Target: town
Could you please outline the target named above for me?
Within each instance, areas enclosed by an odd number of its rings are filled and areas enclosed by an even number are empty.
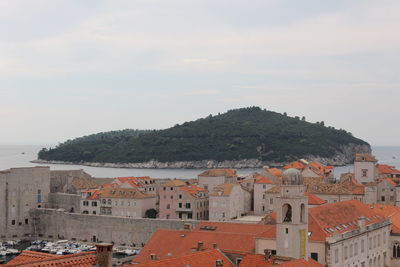
[[[355,154],[354,172],[344,173],[336,180],[334,176],[334,167],[301,159],[290,163],[280,168],[264,168],[258,172],[240,175],[233,169],[209,169],[198,174],[197,179],[156,179],[149,177],[126,177],[96,178],[81,170],[51,170],[46,166],[15,168],[0,171],[0,238],[5,246],[0,247],[4,254],[13,249],[15,255],[3,266],[149,266],[233,266],[238,267],[261,266],[346,266],[369,267],[400,266],[400,171],[393,166],[382,164],[372,154]],[[15,253],[15,248],[7,248],[6,243],[29,242],[24,251]],[[116,257],[117,253],[125,256]]]

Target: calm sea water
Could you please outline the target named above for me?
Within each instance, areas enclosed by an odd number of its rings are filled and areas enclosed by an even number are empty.
[[[202,169],[137,169],[115,168],[92,167],[77,165],[60,165],[50,165],[51,170],[59,170],[82,169],[94,177],[113,177],[136,176],[150,176],[156,178],[174,178],[185,179],[194,178],[204,170]],[[29,161],[36,159],[38,151],[45,146],[37,145],[0,145],[0,170],[2,170],[14,167],[27,167],[40,165],[31,163]],[[380,163],[393,165],[400,169],[400,147],[389,147],[377,146],[373,148],[373,154],[376,156]],[[335,168],[335,176],[339,177],[341,173],[348,172],[353,170],[353,165],[349,165]],[[241,169],[237,170],[239,174],[248,174],[255,171],[259,171],[259,169]]]

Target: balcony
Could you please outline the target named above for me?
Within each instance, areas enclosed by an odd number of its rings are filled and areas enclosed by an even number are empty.
[[[178,212],[192,212],[192,208],[181,207],[180,209],[179,207],[175,210]]]

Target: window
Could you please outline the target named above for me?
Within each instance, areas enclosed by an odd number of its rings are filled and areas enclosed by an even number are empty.
[[[372,237],[369,237],[369,248],[371,251],[372,247]]]
[[[368,170],[366,169],[362,169],[362,175],[363,177],[367,177],[367,174]]]
[[[381,196],[381,201],[385,202],[383,201],[385,201],[385,196]]]
[[[381,244],[381,236],[379,233],[377,240],[378,238],[377,242],[378,240],[378,248]]]
[[[188,213],[188,219],[192,219],[192,213]]]
[[[96,211],[91,212],[94,214],[96,214]]]
[[[288,204],[284,204],[282,207],[283,222],[292,222],[292,207]]]
[[[97,202],[96,201],[92,201],[92,204],[91,202],[92,206],[96,207],[97,206]]]
[[[273,198],[270,198],[270,203],[272,206],[273,202]]]
[[[339,260],[338,249],[335,249],[334,254],[335,259],[335,263],[338,263]]]
[[[166,187],[163,187],[163,191],[167,190],[166,189]]]
[[[351,244],[350,247],[349,254],[349,258],[353,257],[353,244]]]
[[[285,233],[288,234],[289,230],[288,228],[285,228]]]
[[[186,203],[185,206],[188,210],[189,209],[191,208],[191,204],[190,203]]]
[[[365,241],[363,240],[361,240],[361,253],[364,253]]]
[[[25,224],[28,224],[28,219],[25,219]]]
[[[173,191],[173,187],[170,187],[170,190]]]
[[[347,260],[348,256],[348,249],[346,245],[344,248],[344,259]]]
[[[264,183],[263,188],[264,189],[266,189],[266,185]]]
[[[83,206],[89,206],[89,202],[87,201],[83,201]]]
[[[179,195],[179,199],[182,199],[182,195],[180,193]]]
[[[265,194],[263,194],[262,199],[265,199]]]
[[[166,209],[170,209],[170,204],[167,204]]]
[[[108,205],[111,205],[111,199],[108,199],[107,202]]]
[[[178,206],[180,208],[182,208],[182,203],[179,203]]]
[[[223,211],[222,216],[224,219],[225,217],[225,213]]]
[[[315,260],[316,261],[318,261],[318,253],[312,252],[311,253],[311,258]]]
[[[356,242],[354,246],[354,256],[357,256],[358,254],[358,243]]]

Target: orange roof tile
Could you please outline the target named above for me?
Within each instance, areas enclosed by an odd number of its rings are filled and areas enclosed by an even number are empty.
[[[132,199],[137,199],[152,198],[157,197],[153,194],[151,194],[142,192],[136,188],[122,188],[116,187],[118,188],[111,187],[107,187],[102,190],[101,191],[99,195],[102,198],[111,198]]]
[[[381,174],[400,174],[400,170],[398,170],[393,166],[382,164],[378,164],[377,167],[378,173]]]
[[[327,237],[332,236],[335,234],[342,234],[359,228],[357,223],[358,217],[364,217],[368,219],[364,223],[368,225],[380,222],[386,219],[385,217],[375,212],[357,200],[350,200],[314,207],[309,209],[309,232],[312,232],[308,239],[315,241],[325,241]],[[332,231],[328,230],[332,228]]]
[[[241,186],[237,184],[220,184],[213,188],[212,193],[211,191],[210,196],[228,196],[230,195],[232,191],[235,186]]]
[[[244,257],[239,265],[239,267],[267,267],[271,266],[274,262],[273,260],[266,260],[264,255],[256,254],[249,254]]]
[[[179,187],[179,191],[180,190],[192,196],[193,197],[197,198],[199,193],[202,192],[206,192],[207,190],[201,187],[194,185],[188,185],[190,186],[185,186]]]
[[[297,161],[293,161],[295,162],[292,162],[288,164],[283,167],[284,169],[288,169],[293,168],[301,170],[304,169],[305,165]]]
[[[276,168],[272,168],[265,170],[269,172],[272,174],[277,177],[281,177],[282,175],[282,171]]]
[[[360,162],[377,162],[376,158],[373,155],[365,153],[357,153],[355,157],[355,161]]]
[[[8,267],[14,266],[35,267],[51,267],[55,266],[60,267],[74,266],[85,267],[92,267],[96,262],[96,257],[95,252],[85,252],[67,255],[47,257],[47,258],[40,254],[44,253],[28,251],[23,251],[20,255],[16,257],[11,261],[3,266]],[[38,255],[36,258],[34,254]]]
[[[170,180],[166,182],[161,184],[161,186],[168,187],[176,187],[185,186],[187,185],[186,182],[183,181],[178,179],[173,179],[175,180]]]
[[[204,251],[196,252],[186,255],[169,259],[160,260],[152,261],[145,263],[134,265],[124,265],[124,267],[181,267],[185,266],[196,267],[215,267],[216,260],[223,260],[223,267],[235,267],[232,263],[222,252],[217,249],[211,249]]]
[[[321,205],[326,203],[326,201],[322,199],[311,193],[307,192],[305,194],[308,198],[308,204],[311,205]]]
[[[118,177],[114,179],[116,180],[123,184],[126,183],[127,183],[132,187],[141,187],[145,186],[150,185],[152,184],[154,179],[148,176],[139,177],[135,177],[131,176],[133,177]]]
[[[209,169],[211,170],[207,170],[197,176],[212,177],[224,176],[227,177],[237,177],[237,174],[235,170],[231,169]]]
[[[395,234],[400,234],[400,207],[394,206],[393,205],[377,204],[369,205],[371,204],[366,204],[366,206],[373,210],[375,212],[390,219],[392,221],[391,232]]]
[[[256,176],[255,178],[255,182],[253,183],[258,184],[273,184],[273,182],[268,178],[264,176]]]
[[[202,230],[202,228],[207,227],[212,227],[216,228],[212,231],[214,232],[229,233],[245,233],[253,235],[259,235],[273,228],[271,225],[255,224],[238,223],[220,222],[205,221],[201,222],[196,226],[194,230],[199,231],[210,231],[208,230]]]

